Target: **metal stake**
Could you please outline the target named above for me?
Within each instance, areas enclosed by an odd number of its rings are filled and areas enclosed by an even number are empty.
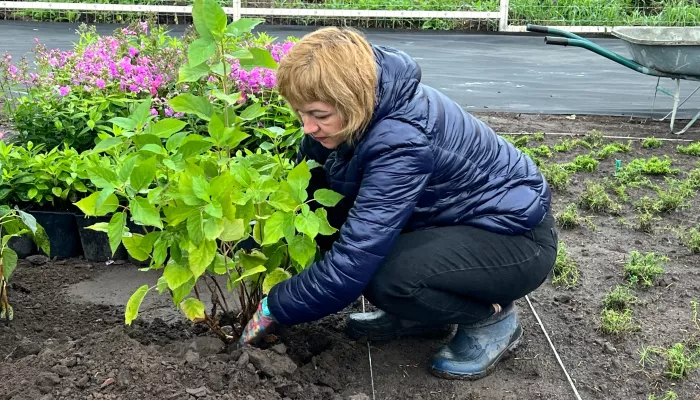
[[[368,338],[367,343],[368,356],[370,373],[372,392],[372,400],[376,400],[375,393],[375,389],[373,375],[371,352],[370,344]],[[362,312],[365,313],[365,300],[364,296],[361,296],[362,300]]]

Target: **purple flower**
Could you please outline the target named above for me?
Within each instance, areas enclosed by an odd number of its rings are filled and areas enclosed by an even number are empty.
[[[103,89],[105,86],[105,82],[102,78],[98,78],[95,83],[98,88]]]
[[[61,97],[64,97],[68,95],[70,91],[70,87],[66,86],[63,86],[59,88],[59,93]]]
[[[131,58],[137,57],[135,56],[138,55],[139,52],[140,51],[133,47],[130,47],[128,51],[129,54]]]
[[[150,114],[154,116],[157,116],[158,115],[158,111],[154,108],[153,107],[150,111]]]

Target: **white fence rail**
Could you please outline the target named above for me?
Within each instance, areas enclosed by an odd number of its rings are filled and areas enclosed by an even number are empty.
[[[425,20],[430,19],[455,20],[480,20],[498,22],[498,31],[505,32],[526,32],[526,27],[522,25],[510,25],[508,20],[510,11],[509,0],[499,0],[499,11],[459,11],[393,10],[298,8],[243,7],[242,0],[231,0],[231,7],[224,7],[224,11],[234,19],[250,16],[265,17],[288,17],[337,18],[351,18],[414,19]],[[108,4],[76,2],[70,3],[46,2],[0,1],[0,10],[38,10],[75,12],[84,11],[99,13],[104,12],[191,14],[192,6],[164,5],[122,4]],[[608,33],[615,27],[611,26],[561,26],[557,25],[556,28],[578,33]]]

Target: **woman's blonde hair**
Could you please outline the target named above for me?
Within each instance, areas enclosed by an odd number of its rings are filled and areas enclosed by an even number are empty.
[[[360,32],[351,28],[326,27],[303,36],[280,61],[277,73],[277,83],[280,93],[295,110],[303,105],[315,102],[322,102],[335,106],[343,125],[341,133],[347,142],[352,142],[365,130],[372,117],[374,109],[377,74],[374,54],[370,45]]]

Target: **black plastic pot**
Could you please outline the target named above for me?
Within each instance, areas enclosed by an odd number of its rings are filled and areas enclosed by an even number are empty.
[[[19,259],[23,259],[29,256],[37,254],[38,250],[34,242],[31,237],[24,235],[26,236],[15,237],[11,238],[8,242],[8,247],[15,251]],[[6,234],[3,229],[2,235]]]
[[[79,235],[85,259],[92,262],[104,262],[110,260],[126,260],[127,256],[126,250],[121,243],[113,257],[110,247],[108,233],[98,231],[87,228],[99,222],[104,222],[108,223],[111,217],[90,217],[80,214],[74,214],[78,228]]]
[[[74,213],[68,212],[34,211],[28,211],[44,229],[50,241],[50,258],[56,257],[61,259],[77,257],[83,254],[78,227]],[[43,253],[40,249],[38,253]]]

